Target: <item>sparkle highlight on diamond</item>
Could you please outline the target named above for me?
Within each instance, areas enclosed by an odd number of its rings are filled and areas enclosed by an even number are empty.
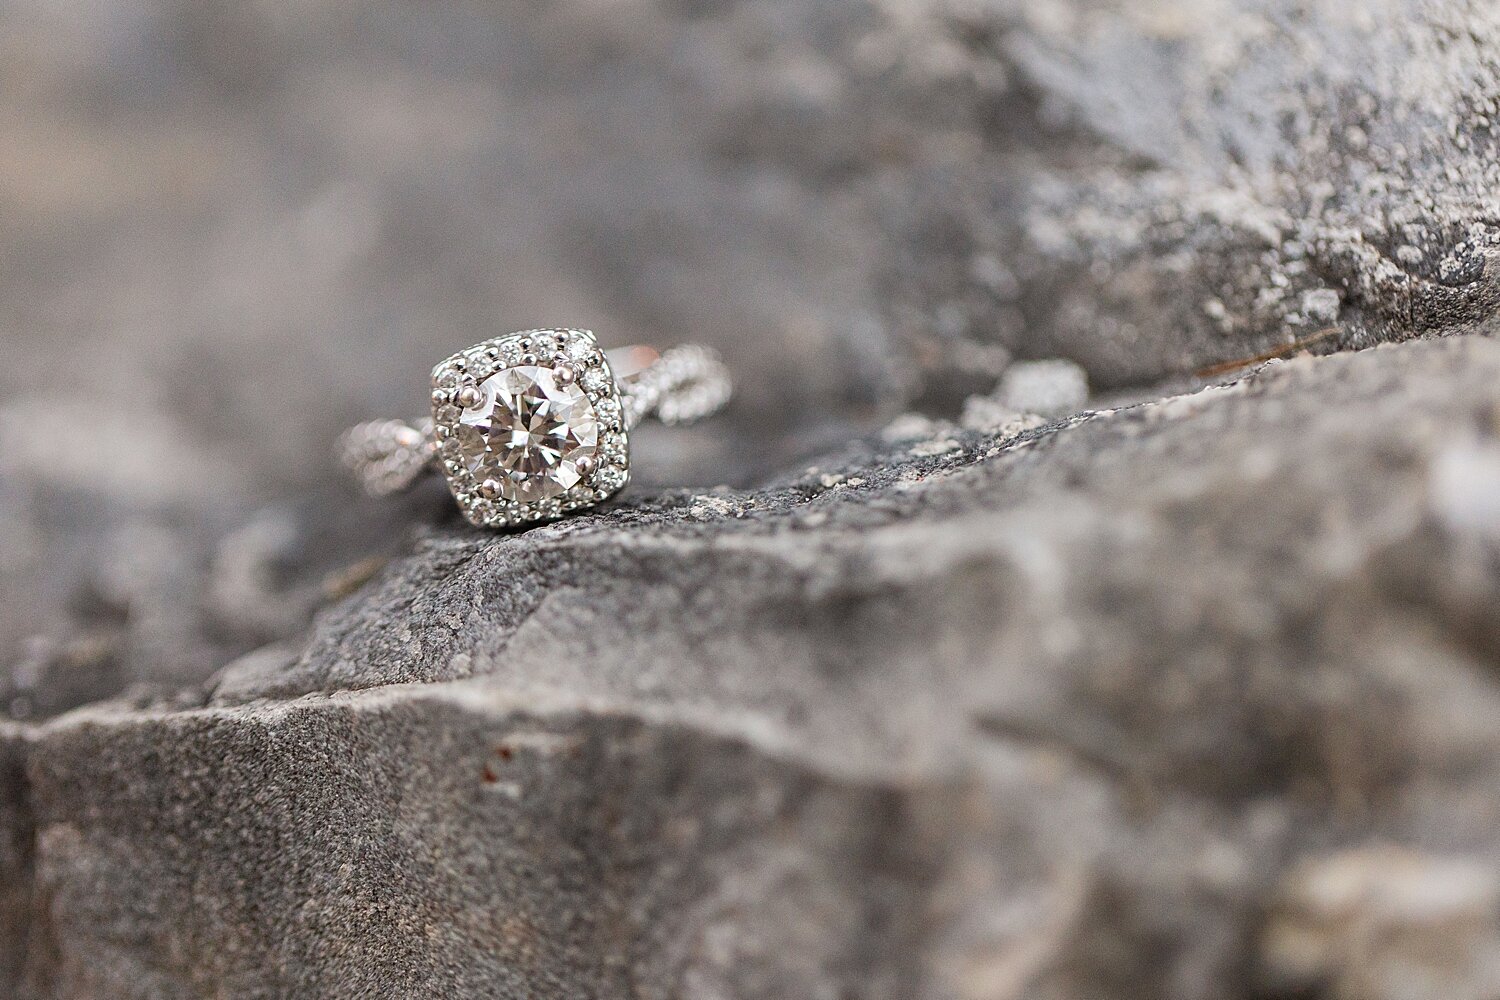
[[[520,365],[502,369],[478,384],[481,398],[475,406],[464,409],[459,417],[456,434],[463,462],[478,482],[498,482],[500,496],[508,501],[530,503],[560,496],[583,479],[577,463],[585,459],[592,461],[599,445],[599,418],[587,394],[578,384],[559,385],[552,369],[535,365]]]

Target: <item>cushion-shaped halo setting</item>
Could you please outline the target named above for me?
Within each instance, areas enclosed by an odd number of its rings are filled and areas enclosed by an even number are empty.
[[[606,356],[590,331],[571,329],[537,329],[499,336],[446,359],[432,371],[433,432],[439,465],[465,517],[477,527],[507,527],[550,520],[606,500],[626,485],[629,477],[629,446],[620,389]]]

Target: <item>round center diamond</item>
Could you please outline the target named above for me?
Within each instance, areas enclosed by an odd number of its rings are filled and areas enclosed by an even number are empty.
[[[576,464],[582,459],[595,457],[600,429],[593,405],[578,384],[558,385],[551,368],[523,365],[500,370],[479,385],[483,400],[461,413],[457,436],[465,463],[479,481],[497,480],[503,499],[527,503],[558,496],[582,479]]]

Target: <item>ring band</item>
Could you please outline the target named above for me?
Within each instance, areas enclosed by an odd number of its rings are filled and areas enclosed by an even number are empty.
[[[718,411],[732,395],[732,381],[717,353],[703,346],[686,345],[659,352],[644,346],[603,351],[592,332],[578,329],[539,329],[506,334],[454,355],[432,370],[432,418],[413,423],[391,420],[372,421],[352,428],[340,441],[341,460],[371,495],[385,496],[409,487],[430,470],[441,471],[466,518],[478,527],[508,527],[553,519],[604,501],[624,487],[630,477],[629,431],[649,415],[671,425],[696,420]]]

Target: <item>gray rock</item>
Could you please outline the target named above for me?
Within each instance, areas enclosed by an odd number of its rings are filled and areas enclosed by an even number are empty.
[[[924,1000],[1495,996],[1493,885],[1454,883],[1496,865],[1500,442],[1494,333],[1500,18],[1483,0],[1193,0],[1147,5],[1084,0],[846,0],[434,6],[424,9],[147,2],[11,9],[0,128],[0,827],[0,991],[26,998],[245,996],[784,997]],[[561,321],[596,327],[608,342],[706,340],[725,352],[741,383],[735,408],[707,428],[639,433],[633,496],[605,511],[508,537],[461,530],[438,486],[386,503],[354,500],[327,460],[334,435],[359,418],[417,412],[431,362],[499,330]],[[1085,372],[1095,412],[1071,396],[1048,421],[995,394],[1010,365],[1050,357]],[[1268,365],[1223,388],[1192,374],[1302,346],[1339,355]]]
[[[418,412],[431,363],[493,332],[545,322],[594,326],[610,342],[708,340],[725,352],[742,382],[739,405],[716,428],[647,447],[645,486],[747,484],[915,406],[955,419],[967,395],[991,390],[1008,359],[1065,358],[1084,367],[1094,392],[1148,396],[1191,371],[1323,334],[1321,349],[1475,328],[1494,312],[1495,94],[1500,27],[1487,0],[1237,0],[1138,6],[1080,0],[780,0],[606,5],[570,0],[523,12],[457,4],[415,19],[387,13],[354,20],[322,2],[273,11],[252,4],[147,2],[5,17],[22,58],[0,96],[1,175],[0,288],[0,576],[0,662],[26,668],[0,682],[0,705],[31,719],[141,684],[170,691],[265,643],[300,633],[329,580],[367,557],[391,554],[413,509],[349,504],[327,462],[330,440],[356,419]],[[85,420],[56,418],[60,366],[70,399],[109,400]]]
[[[1334,850],[1386,843],[1459,860],[1401,873],[1371,919],[1399,923],[1460,865],[1495,865],[1500,698],[1494,685],[1500,565],[1490,496],[1450,469],[1456,449],[1480,473],[1500,455],[1500,344],[1464,338],[1265,366],[1236,383],[1062,421],[1006,439],[980,434],[854,445],[756,490],[662,493],[517,535],[434,529],[360,593],[325,611],[304,645],[230,665],[194,704],[115,703],[81,708],[26,731],[25,821],[34,823],[33,891],[25,977],[51,996],[931,997],[1242,997],[1289,976],[1290,928],[1316,935],[1315,955],[1344,956],[1317,887],[1294,874]],[[1466,890],[1433,919],[1468,921],[1478,943],[1418,957],[1477,997],[1493,985],[1496,911]]]

